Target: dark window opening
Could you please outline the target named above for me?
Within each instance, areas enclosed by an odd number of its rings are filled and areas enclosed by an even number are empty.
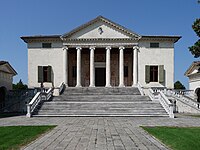
[[[51,82],[52,81],[51,76],[51,70],[52,72],[51,66],[38,66],[38,81],[39,83],[46,82]]]
[[[159,48],[159,43],[150,43],[150,48]]]
[[[52,44],[50,43],[42,43],[42,48],[51,48],[52,46]]]
[[[124,69],[124,77],[128,77],[128,66],[125,66]]]
[[[150,82],[158,82],[158,66],[150,66]]]
[[[46,66],[44,67],[43,68],[43,82],[47,82],[48,80],[47,81],[48,77],[48,67]]]
[[[77,74],[77,68],[78,67],[74,66],[72,68],[72,77],[75,78],[76,78]]]

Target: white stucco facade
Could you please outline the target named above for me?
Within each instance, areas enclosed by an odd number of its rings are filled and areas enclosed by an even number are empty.
[[[11,67],[9,63],[4,61],[0,61],[0,87],[5,87],[7,91],[8,90],[12,90],[13,78],[13,76],[17,74],[15,70]]]
[[[101,67],[95,67],[95,64],[104,64],[101,68],[106,68],[105,75],[105,86],[133,86],[139,83],[145,88],[152,87],[162,87],[173,88],[174,80],[174,43],[180,39],[180,36],[143,36],[135,33],[101,16],[63,35],[47,36],[32,36],[20,37],[28,44],[28,87],[40,87],[41,83],[38,78],[39,75],[38,66],[51,66],[51,82],[44,82],[44,87],[58,87],[63,81],[67,85],[75,86],[75,84],[79,87],[83,85],[87,86],[91,85],[93,88],[95,85],[95,69]],[[161,70],[157,69],[156,82],[151,81],[147,82],[145,70],[146,66],[164,66],[161,74],[164,81],[159,82],[160,74]],[[43,43],[50,43],[52,47],[46,48],[42,47]],[[159,47],[150,47],[150,43],[156,43]],[[123,73],[126,66],[127,68],[127,76]],[[86,82],[92,82],[91,84]]]

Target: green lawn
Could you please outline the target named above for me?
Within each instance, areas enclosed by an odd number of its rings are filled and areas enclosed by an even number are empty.
[[[20,149],[20,147],[25,145],[29,143],[37,138],[42,134],[50,130],[56,126],[7,126],[5,127],[0,127],[0,150],[15,149]]]
[[[195,150],[200,149],[200,127],[179,127],[141,127],[149,133],[151,134],[162,142],[166,145],[174,150]]]

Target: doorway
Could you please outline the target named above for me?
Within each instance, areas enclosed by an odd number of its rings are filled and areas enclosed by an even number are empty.
[[[105,86],[106,82],[106,68],[95,68],[95,86]]]
[[[200,88],[197,88],[196,91],[197,98],[197,102],[200,102]]]

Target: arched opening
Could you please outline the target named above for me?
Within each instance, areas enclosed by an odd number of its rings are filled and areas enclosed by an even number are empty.
[[[200,102],[200,88],[197,88],[195,91],[195,92],[197,96],[197,102]]]
[[[6,92],[6,88],[4,87],[0,87],[0,109],[4,107],[5,107],[5,102]]]

